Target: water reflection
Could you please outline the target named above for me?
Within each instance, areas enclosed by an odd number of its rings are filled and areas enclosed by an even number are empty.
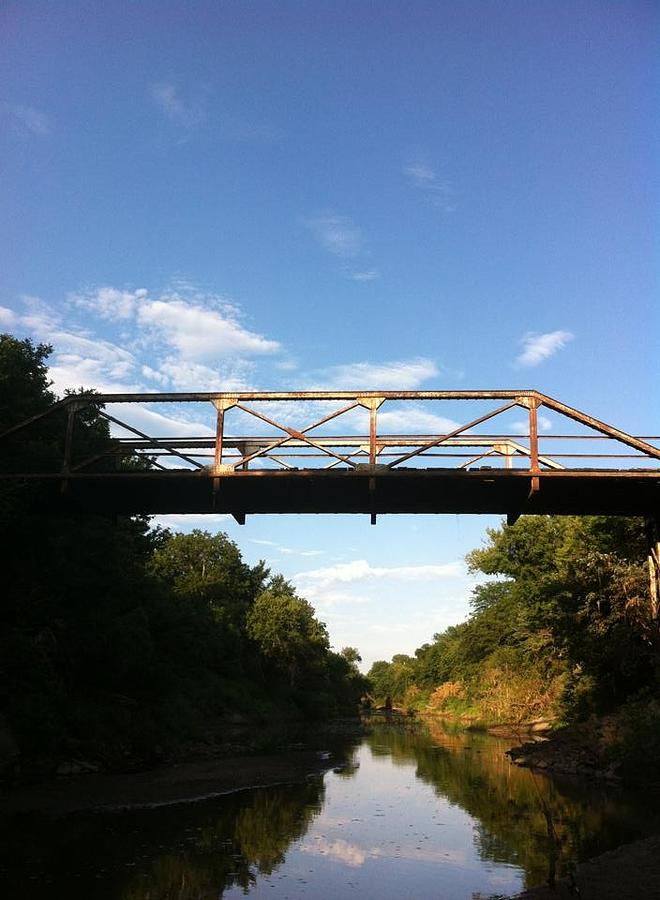
[[[603,788],[551,783],[549,779],[512,766],[502,752],[511,742],[468,733],[446,731],[440,724],[412,728],[380,722],[357,749],[354,744],[342,747],[343,767],[300,784],[248,791],[204,802],[128,812],[72,815],[55,821],[33,816],[15,816],[0,825],[0,891],[4,896],[37,900],[214,900],[241,896],[298,897],[396,897],[400,896],[466,898],[510,893],[525,885],[543,883],[555,856],[560,873],[574,862],[660,828],[660,816],[637,798]],[[554,844],[548,840],[548,814],[557,839]]]
[[[512,765],[503,752],[515,741],[446,727],[443,723],[430,721],[413,730],[395,725],[376,729],[368,739],[373,755],[389,754],[396,765],[415,764],[417,778],[432,786],[437,795],[460,807],[475,818],[474,841],[483,861],[521,866],[527,887],[547,881],[555,864],[557,877],[570,871],[577,863],[617,845],[657,830],[660,826],[660,804],[602,783],[584,784],[567,779],[557,780]]]
[[[303,835],[323,806],[324,784],[320,776],[303,784],[278,786],[230,795],[219,800],[119,813],[72,815],[58,821],[20,816],[13,819],[10,830],[3,829],[0,860],[2,892],[6,897],[59,898],[105,897],[126,900],[175,900],[216,900],[226,888],[236,885],[245,890],[254,884],[258,875],[271,873],[283,862],[289,844]],[[20,871],[15,867],[20,858]]]

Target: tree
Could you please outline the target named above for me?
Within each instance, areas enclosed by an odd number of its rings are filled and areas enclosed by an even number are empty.
[[[313,608],[310,603],[284,587],[284,579],[275,579],[268,589],[259,595],[247,614],[247,634],[258,646],[262,654],[278,669],[286,673],[291,686],[299,684],[303,673],[319,670],[329,649],[329,642],[326,625],[316,619]]]
[[[208,532],[197,529],[188,534],[163,533],[149,568],[155,575],[169,585],[176,596],[206,605],[211,608],[217,621],[224,624],[237,634],[244,630],[246,612],[263,588],[268,571],[262,561],[252,568],[243,561],[239,548],[223,533],[212,535]]]
[[[0,432],[46,410],[56,399],[49,389],[51,384],[48,378],[46,360],[52,351],[52,346],[42,343],[35,346],[30,339],[20,340],[8,334],[0,334]]]
[[[362,660],[358,650],[350,645],[341,649],[340,654],[347,662],[350,666],[356,670],[358,669],[358,665]]]

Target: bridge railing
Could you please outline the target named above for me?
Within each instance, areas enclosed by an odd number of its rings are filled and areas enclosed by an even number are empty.
[[[80,394],[68,396],[45,412],[0,433],[0,466],[3,444],[12,443],[14,464],[3,473],[20,476],[45,474],[70,476],[90,474],[102,463],[106,474],[127,470],[122,461],[145,457],[151,470],[195,472],[217,478],[263,469],[309,470],[342,468],[383,474],[403,468],[526,469],[535,480],[545,472],[577,469],[629,471],[660,468],[660,449],[652,443],[658,436],[636,437],[537,391],[388,391],[236,392],[169,394]],[[62,427],[59,459],[44,456],[26,472],[20,468],[21,445],[48,415]],[[114,438],[102,452],[86,453],[77,444],[76,421],[91,407],[108,422]],[[523,414],[513,431],[510,413]],[[568,427],[549,433],[543,429],[562,423]],[[427,411],[431,408],[449,411],[447,415]],[[505,425],[497,434],[492,426]]]

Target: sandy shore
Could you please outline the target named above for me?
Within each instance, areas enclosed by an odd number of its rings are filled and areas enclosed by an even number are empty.
[[[0,807],[6,812],[41,812],[57,815],[92,809],[114,809],[157,806],[198,800],[249,788],[304,780],[310,774],[321,771],[333,765],[333,759],[322,759],[318,753],[297,751],[284,754],[227,758],[169,765],[145,772],[122,774],[94,774],[60,777],[42,784],[5,791],[0,795]]]

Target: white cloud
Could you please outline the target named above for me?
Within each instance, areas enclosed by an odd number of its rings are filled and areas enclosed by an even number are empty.
[[[529,421],[520,419],[513,422],[510,424],[511,433],[516,434],[525,435],[529,433]],[[537,417],[537,422],[538,430],[542,432],[547,432],[551,430],[553,426],[552,420],[546,416],[539,414]]]
[[[42,137],[51,134],[51,122],[49,117],[43,112],[31,106],[18,104],[2,103],[0,107],[0,111],[8,118],[16,134],[23,136],[32,136]]]
[[[45,329],[43,320],[28,316],[22,320],[27,324],[31,324],[36,334],[47,339],[56,348],[49,371],[56,393],[61,394],[67,389],[75,390],[81,387],[107,393],[133,391],[139,389],[139,382],[135,381],[136,367],[136,360],[129,351],[110,342],[63,330]]]
[[[523,346],[523,352],[517,357],[516,361],[520,366],[532,367],[537,365],[563,348],[570,341],[575,337],[571,332],[560,330],[551,332],[542,334],[528,333],[520,342]]]
[[[317,584],[321,587],[327,587],[335,583],[350,583],[367,579],[377,579],[381,578],[411,580],[428,580],[451,577],[462,577],[465,573],[464,563],[456,562],[439,565],[399,566],[373,566],[366,560],[355,560],[347,563],[340,563],[329,567],[298,573],[295,578],[302,581],[310,581]]]
[[[244,329],[228,310],[222,311],[175,298],[143,301],[138,310],[138,323],[150,331],[152,336],[159,338],[177,350],[183,359],[201,361],[226,355],[260,354],[276,352],[280,344]]]
[[[195,529],[214,532],[220,530],[227,522],[232,520],[233,516],[225,514],[187,515],[171,514],[152,516],[150,521],[152,526],[158,526],[176,531],[189,532]]]
[[[448,418],[430,412],[417,405],[413,405],[391,409],[386,404],[379,409],[378,422],[378,429],[380,433],[408,434],[418,432],[425,434],[439,435],[449,433],[460,427],[460,423]]]
[[[355,258],[360,254],[363,246],[363,236],[360,228],[354,224],[349,217],[328,213],[307,220],[307,225],[318,242],[324,249],[336,256],[347,259]]]
[[[451,190],[447,180],[438,175],[436,171],[424,161],[418,159],[410,162],[403,167],[403,173],[413,187],[423,192],[433,205],[448,213],[453,212],[455,208],[451,201]]]
[[[367,282],[376,280],[381,276],[377,269],[373,268],[371,269],[351,272],[349,276],[351,280],[359,282]]]
[[[417,388],[421,383],[439,375],[439,369],[431,359],[419,357],[406,361],[375,363],[362,362],[341,365],[330,368],[323,373],[323,384],[331,389],[348,390],[369,390],[374,389],[411,390]]]
[[[0,307],[0,326],[5,327],[10,327],[14,325],[17,321],[17,316],[11,309],[1,306]]]
[[[292,547],[283,546],[274,541],[263,539],[250,539],[250,542],[254,544],[261,545],[273,548],[273,552],[278,552],[284,555],[298,555],[304,557],[313,557],[323,555],[325,555],[325,551],[309,549],[310,550],[291,548]]]
[[[249,390],[249,385],[246,379],[246,372],[249,368],[247,361],[235,360],[223,363],[223,369],[213,367],[173,357],[169,357],[163,362],[159,371],[160,383],[166,383],[178,390],[213,391],[236,391]]]
[[[371,598],[364,595],[357,594],[350,591],[342,591],[332,587],[324,586],[319,586],[308,582],[301,591],[306,599],[313,605],[315,609],[326,610],[330,610],[340,606],[348,606],[353,607],[357,605],[368,604],[372,602]],[[350,624],[355,624],[352,620]]]
[[[81,388],[88,390],[95,390],[102,393],[118,393],[131,392],[139,389],[139,385],[133,382],[122,381],[120,377],[113,377],[112,367],[108,368],[101,360],[83,357],[76,354],[59,353],[54,357],[55,361],[49,368],[49,374],[56,394],[62,396],[66,390],[77,390]]]
[[[118,419],[153,437],[208,437],[214,435],[214,430],[208,422],[188,419],[171,415],[166,415],[154,409],[143,404],[139,405],[116,403],[107,405],[106,411]],[[212,408],[209,404],[208,408],[209,422],[213,414]]]
[[[152,84],[150,89],[152,98],[162,113],[174,124],[187,129],[193,128],[201,124],[206,117],[204,102],[200,96],[193,98],[184,98],[175,83],[162,81]]]
[[[133,317],[138,303],[148,296],[148,291],[144,288],[133,291],[120,290],[110,287],[101,287],[86,293],[72,295],[70,299],[77,306],[91,310],[98,314],[101,318],[109,320],[127,320]]]

